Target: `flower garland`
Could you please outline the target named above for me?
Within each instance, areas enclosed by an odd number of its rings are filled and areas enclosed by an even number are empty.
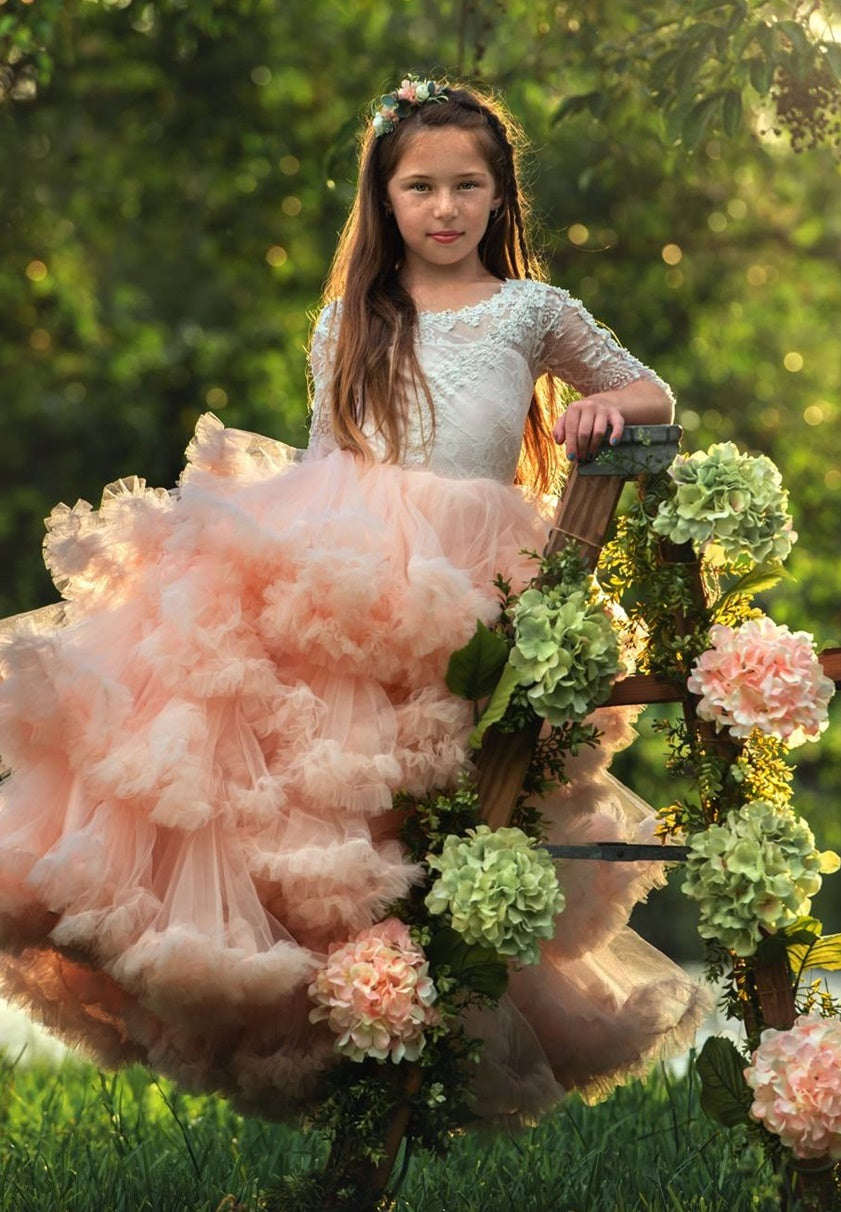
[[[495,1006],[506,989],[510,965],[538,962],[540,940],[551,938],[565,903],[552,860],[539,844],[545,839],[538,809],[524,801],[563,781],[566,756],[598,741],[596,729],[583,720],[605,698],[621,666],[618,641],[604,601],[576,550],[536,560],[535,578],[518,596],[500,577],[501,616],[494,629],[480,623],[472,640],[451,658],[447,679],[450,690],[476,702],[491,698],[472,738],[476,746],[491,723],[512,731],[545,717],[558,723],[537,745],[523,788],[523,800],[510,826],[493,831],[482,821],[476,788],[468,776],[455,789],[423,797],[397,796],[394,807],[405,816],[400,836],[408,861],[421,865],[426,875],[404,900],[390,906],[382,922],[333,947],[310,983],[311,1022],[325,1024],[333,1033],[337,1064],[328,1072],[309,1122],[330,1135],[339,1151],[330,1168],[340,1170],[349,1208],[354,1206],[354,1177],[361,1162],[378,1163],[395,1108],[410,1107],[412,1143],[438,1153],[447,1149],[452,1133],[470,1119],[473,1081],[480,1044],[466,1035],[462,1019],[469,1006]],[[328,1188],[332,1207],[344,1206],[329,1177],[310,1174],[288,1182],[279,1207],[302,1211],[323,1207]]]
[[[751,1125],[782,1169],[798,1159],[841,1158],[841,1007],[817,983],[801,988],[802,974],[810,966],[841,969],[841,935],[821,937],[821,923],[811,916],[811,897],[819,890],[822,876],[840,869],[839,855],[817,851],[812,832],[791,806],[789,750],[824,731],[833,683],[823,675],[811,635],[779,626],[752,606],[753,595],[775,584],[796,537],[778,470],[767,458],[741,454],[731,442],[677,457],[667,474],[650,478],[603,554],[603,584],[619,598],[631,590],[630,617],[648,628],[649,642],[640,663],[643,670],[675,682],[683,691],[690,721],[665,721],[672,770],[694,774],[696,792],[661,812],[661,834],[686,838],[689,846],[684,892],[700,906],[699,934],[707,941],[709,978],[726,978],[725,1010],[746,1025],[748,1058],[728,1038],[708,1038],[698,1060],[703,1109],[722,1125]],[[789,1030],[764,1029],[757,983],[761,967],[784,958],[800,1015]]]
[[[451,658],[446,680],[451,691],[475,702],[476,720],[470,743],[479,748],[488,730],[541,732],[511,826],[492,831],[482,820],[473,782],[421,798],[397,796],[405,854],[425,874],[406,899],[389,907],[383,921],[333,948],[309,986],[312,1019],[332,1029],[338,1063],[328,1073],[312,1122],[351,1150],[335,1159],[351,1193],[358,1159],[378,1163],[394,1109],[409,1108],[411,1141],[439,1153],[471,1114],[471,1087],[479,1045],[464,1032],[464,1010],[473,1005],[495,1006],[507,986],[509,964],[534,963],[565,905],[552,862],[541,848],[542,822],[533,800],[565,780],[566,757],[599,738],[586,717],[604,701],[624,668],[621,655],[647,636],[636,667],[674,683],[687,707],[685,720],[664,722],[670,769],[694,775],[695,791],[661,810],[659,834],[688,843],[685,893],[698,903],[709,977],[728,979],[727,1009],[747,1026],[748,1055],[724,1038],[708,1039],[698,1061],[704,1109],[722,1124],[751,1123],[776,1158],[841,1157],[841,1007],[814,986],[800,990],[801,973],[813,964],[841,968],[841,936],[821,937],[821,924],[809,914],[822,877],[841,866],[837,854],[817,851],[811,830],[791,806],[789,748],[823,731],[833,684],[823,675],[811,635],[778,626],[753,606],[754,595],[776,583],[795,537],[778,471],[768,459],[740,454],[731,442],[676,460],[667,473],[648,477],[603,553],[598,586],[574,545],[536,562],[535,577],[518,595],[498,577],[502,613],[495,627],[479,624],[471,641]],[[764,1030],[756,983],[757,967],[770,956],[787,955],[802,1015],[789,1031]],[[324,1189],[312,1177],[289,1192],[295,1209],[320,1207]],[[410,106],[435,97],[410,77],[388,101]],[[625,608],[624,636],[617,634],[615,619]],[[405,116],[385,106],[383,123]]]
[[[372,125],[375,137],[379,138],[393,131],[399,122],[407,117],[415,109],[428,102],[442,102],[448,99],[446,82],[439,82],[429,79],[422,79],[410,72],[397,89],[380,97],[372,103]]]

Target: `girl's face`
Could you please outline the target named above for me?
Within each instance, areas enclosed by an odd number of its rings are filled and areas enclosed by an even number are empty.
[[[466,279],[484,275],[477,249],[487,227],[491,210],[500,205],[500,193],[478,138],[472,131],[446,126],[418,131],[408,140],[387,187],[387,197],[404,244],[404,269],[409,276],[420,274]]]

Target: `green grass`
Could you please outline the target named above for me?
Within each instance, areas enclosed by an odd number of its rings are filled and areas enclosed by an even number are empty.
[[[288,1127],[238,1115],[220,1098],[187,1096],[140,1068],[105,1076],[89,1066],[68,1061],[61,1068],[6,1066],[0,1074],[0,1212],[228,1212],[235,1204],[250,1212],[269,1212],[271,1184],[324,1155],[324,1141]],[[660,1072],[645,1086],[635,1083],[593,1109],[572,1098],[541,1125],[516,1136],[468,1134],[456,1140],[446,1161],[413,1157],[395,1212],[668,1212],[769,1212],[776,1207],[773,1178],[760,1152],[742,1134],[718,1129],[700,1112],[695,1078],[674,1079]]]

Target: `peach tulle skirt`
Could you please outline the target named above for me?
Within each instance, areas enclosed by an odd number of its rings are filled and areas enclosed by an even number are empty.
[[[299,464],[288,447],[202,419],[178,494],[148,489],[138,479],[109,486],[100,509],[58,507],[47,524],[46,559],[65,600],[60,619],[36,613],[5,629],[0,647],[0,755],[13,772],[0,790],[0,991],[108,1066],[140,1059],[192,1089],[220,1089],[245,1107],[278,1116],[300,1104],[335,1054],[329,1028],[308,1023],[307,983],[330,945],[374,921],[418,877],[393,836],[392,793],[421,792],[450,783],[465,765],[471,706],[450,696],[442,680],[450,653],[499,610],[491,579],[502,570],[516,582],[530,574],[523,550],[542,547],[545,522],[517,490],[487,480],[446,481],[424,470],[361,466],[346,452]],[[677,967],[627,929],[630,907],[662,878],[658,865],[578,863],[561,870],[568,905],[538,967],[516,972],[499,1010],[476,1015],[471,1028],[486,1041],[476,1087],[479,1114],[531,1116],[574,1087],[595,1098],[654,1058],[686,1046],[706,1008],[706,997]],[[603,770],[610,753],[630,739],[626,716],[599,712],[606,744],[576,760],[573,784],[544,804],[554,841],[646,837],[651,811]]]

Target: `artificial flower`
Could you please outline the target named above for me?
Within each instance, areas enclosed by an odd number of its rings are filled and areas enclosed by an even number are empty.
[[[570,591],[565,585],[555,589],[527,589],[519,597],[512,610],[515,637],[509,660],[535,712],[553,725],[582,720],[608,696],[614,678],[622,671],[617,637],[604,608],[583,590]]]
[[[802,631],[792,633],[787,626],[775,624],[770,618],[763,617],[746,621],[737,628],[715,624],[710,630],[711,646],[696,661],[687,683],[690,691],[701,697],[696,710],[701,719],[714,721],[718,730],[726,726],[735,738],[746,738],[754,728],[785,741],[791,747],[806,740],[816,740],[827,725],[827,705],[834,692],[834,683],[825,675],[815,654],[812,635]]]
[[[691,541],[697,554],[704,553],[713,564],[738,566],[785,560],[796,537],[787,509],[788,494],[782,487],[779,470],[767,457],[742,454],[732,441],[711,446],[709,451],[678,455],[668,470],[675,486],[672,497],[661,503],[652,524],[654,531],[676,543]]]
[[[841,860],[833,851],[817,852],[810,827],[791,810],[758,799],[729,812],[721,823],[690,836],[684,888],[686,895],[700,904],[699,934],[705,938],[715,938],[738,956],[753,955],[764,933],[774,933],[810,911],[811,899],[821,887],[822,875],[838,870]]]
[[[565,904],[551,857],[520,829],[509,827],[492,830],[486,825],[480,825],[463,837],[449,835],[440,854],[427,856],[427,865],[440,873],[426,898],[425,905],[432,914],[448,914],[453,928],[469,943],[488,947],[505,956],[513,956],[526,963],[535,963],[539,961],[538,940],[552,938],[555,928],[555,918]]]
[[[401,85],[396,94],[398,100],[405,101],[411,105],[416,105],[420,99],[418,95],[417,86],[411,79],[406,78],[402,80]]]
[[[751,1115],[777,1136],[799,1158],[841,1157],[841,1021],[804,1014],[787,1030],[766,1029],[744,1075],[747,1083],[754,1093]]]
[[[326,964],[316,974],[307,991],[316,1004],[309,1016],[311,1022],[325,1020],[337,1036],[335,1047],[338,1052],[360,1062],[367,1056],[382,1060],[417,1060],[425,1045],[425,1028],[439,1023],[439,1015],[433,1005],[437,995],[423,951],[412,941],[407,926],[396,918],[390,918],[363,931],[351,941],[331,946]]]

